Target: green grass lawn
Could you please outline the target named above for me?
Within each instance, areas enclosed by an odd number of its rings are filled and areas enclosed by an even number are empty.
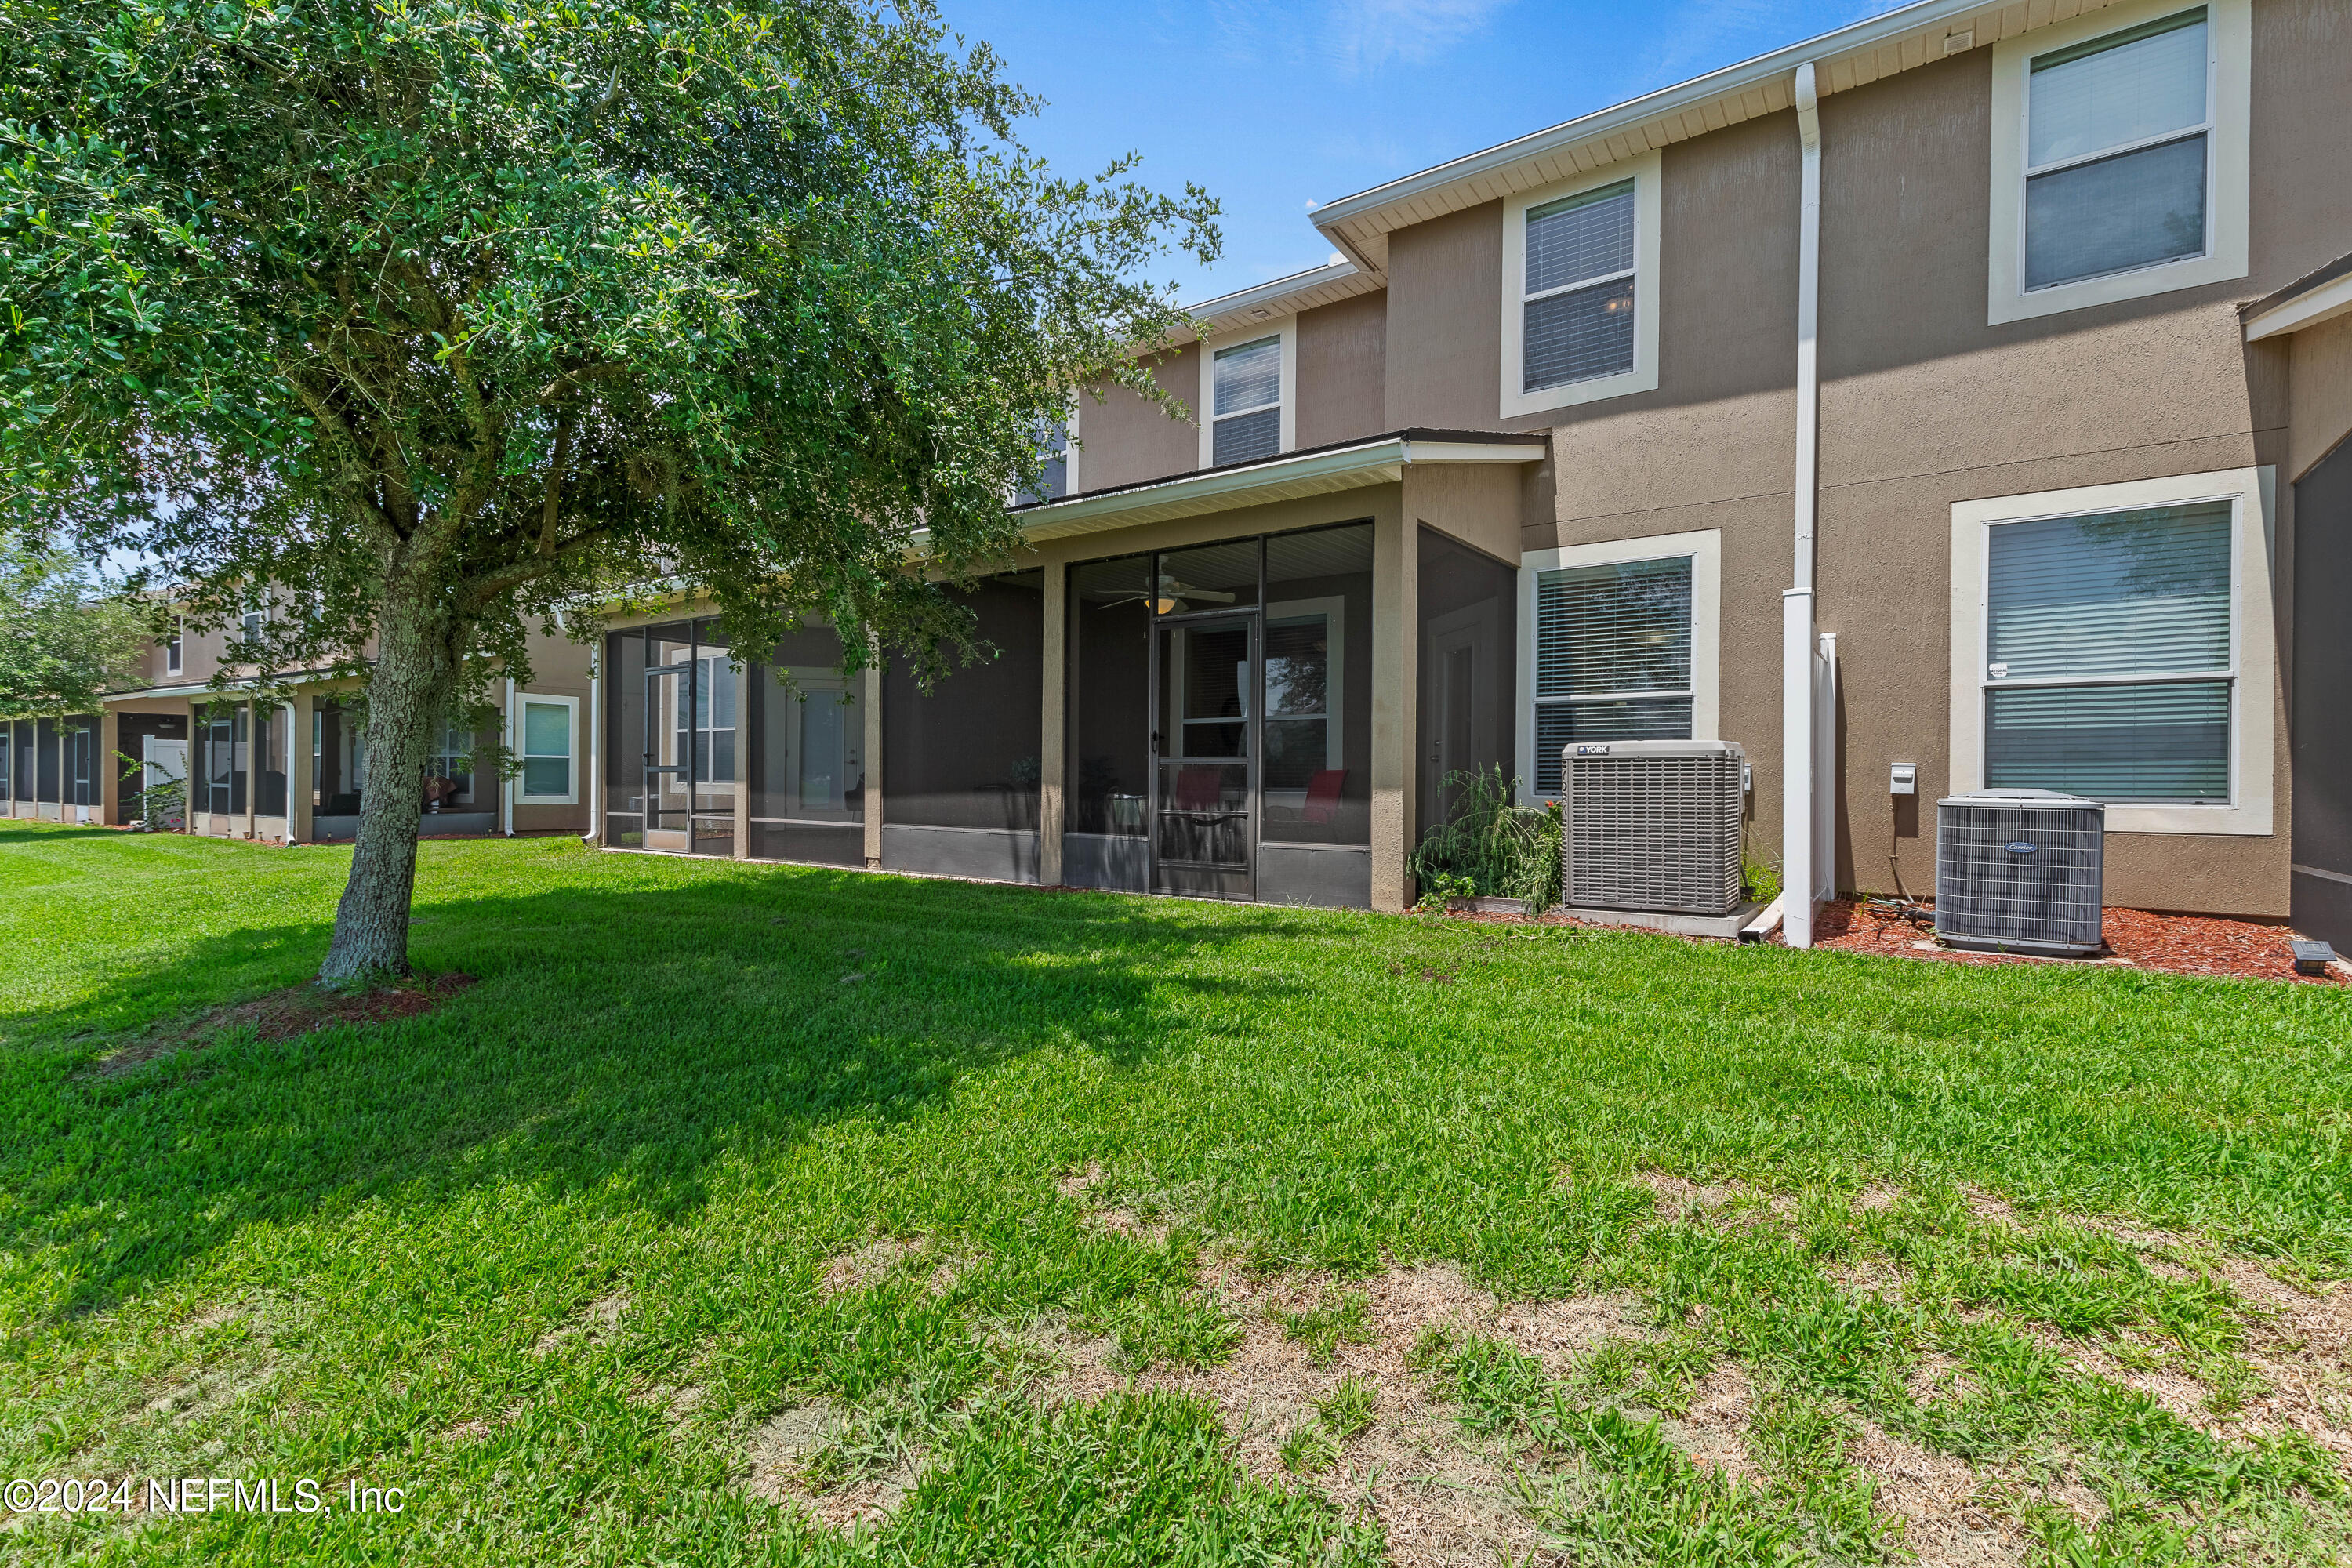
[[[479,977],[432,1016],[266,1044],[246,1028],[115,1071],[104,1058],[308,974],[322,952],[349,854],[6,824],[0,847],[0,1478],[236,1478],[316,1479],[335,1511],[8,1515],[0,1556],[30,1563],[1353,1563],[1522,1558],[1595,1563],[2339,1562],[2352,1538],[2352,1401],[2337,1279],[2352,1271],[2351,1002],[2333,989],[2048,966],[1972,967],[1579,931],[1037,891],[585,851],[572,841],[426,844],[412,950],[419,965]],[[350,1482],[404,1490],[398,1515],[345,1508]]]

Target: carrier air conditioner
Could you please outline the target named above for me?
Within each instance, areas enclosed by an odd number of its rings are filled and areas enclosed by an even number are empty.
[[[1563,837],[1563,901],[1572,907],[1723,917],[1742,907],[1743,751],[1737,743],[1710,741],[1629,741],[1570,744],[1562,752]]]
[[[2104,805],[2043,789],[2001,789],[1945,798],[1937,803],[1936,926],[1937,937],[1950,946],[2052,955],[2090,955],[2102,949]]]

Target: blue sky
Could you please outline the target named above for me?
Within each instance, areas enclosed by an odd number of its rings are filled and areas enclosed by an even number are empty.
[[[1093,174],[1111,157],[1133,149],[1145,156],[1141,178],[1165,190],[1196,180],[1223,203],[1224,254],[1211,270],[1187,260],[1165,262],[1150,275],[1177,281],[1188,303],[1325,262],[1331,251],[1310,224],[1311,205],[1770,50],[1892,7],[1890,0],[1679,0],[1628,5],[1590,0],[1146,0],[1102,5],[1051,0],[940,0],[949,21],[969,39],[988,39],[1007,60],[1013,79],[1051,100],[1042,116],[1024,126],[1024,140],[1062,173]]]

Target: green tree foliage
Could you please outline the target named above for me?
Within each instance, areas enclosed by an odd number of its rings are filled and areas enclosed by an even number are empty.
[[[0,720],[89,713],[97,709],[102,692],[121,686],[134,670],[136,658],[151,645],[152,632],[140,607],[108,591],[76,557],[37,534],[0,539]]]
[[[757,647],[810,615],[851,629],[852,661],[902,648],[929,669],[970,648],[968,622],[905,561],[919,551],[953,578],[1002,558],[1017,540],[1003,498],[1038,473],[1037,430],[1105,374],[1159,396],[1127,354],[1181,323],[1171,290],[1135,280],[1171,245],[1213,256],[1214,203],[1141,188],[1124,160],[1090,182],[1057,178],[1014,141],[1014,121],[1035,108],[984,46],[966,49],[924,1],[752,0],[0,0],[0,505],[70,526],[83,548],[141,551],[199,626],[228,624],[258,595],[304,612],[273,615],[249,661],[267,671],[337,663],[367,675],[371,790],[326,975],[403,969],[416,812],[394,780],[418,778],[439,723],[478,696],[488,668],[525,669],[524,634],[561,607],[625,586],[715,595],[738,647]]]

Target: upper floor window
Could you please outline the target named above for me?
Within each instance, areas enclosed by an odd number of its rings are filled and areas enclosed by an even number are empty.
[[[1654,152],[1620,163],[1582,179],[1524,194],[1506,201],[1501,414],[1521,416],[1657,386],[1659,155]]]
[[[1213,466],[1271,457],[1283,450],[1284,341],[1279,333],[1214,351],[1213,358]]]
[[[2200,256],[2207,251],[2210,151],[2210,26],[2200,7],[2033,58],[2029,72],[2025,187],[2025,286],[2030,290]]]
[[[184,623],[175,618],[164,645],[166,674],[181,674],[184,668]]]
[[[2246,276],[2251,59],[2251,0],[2216,0],[2186,8],[2174,0],[2128,1],[1995,46],[1989,321],[1999,323]]]
[[[1628,371],[1633,364],[1633,326],[1636,304],[1633,182],[1630,179],[1530,209],[1527,214],[1523,303],[1524,318],[1523,391],[1533,392]]]
[[[1043,463],[1043,470],[1037,486],[1021,488],[1015,494],[1014,504],[1023,505],[1066,498],[1070,492],[1070,450],[1069,424],[1065,419],[1040,427],[1035,435],[1035,446]]]

